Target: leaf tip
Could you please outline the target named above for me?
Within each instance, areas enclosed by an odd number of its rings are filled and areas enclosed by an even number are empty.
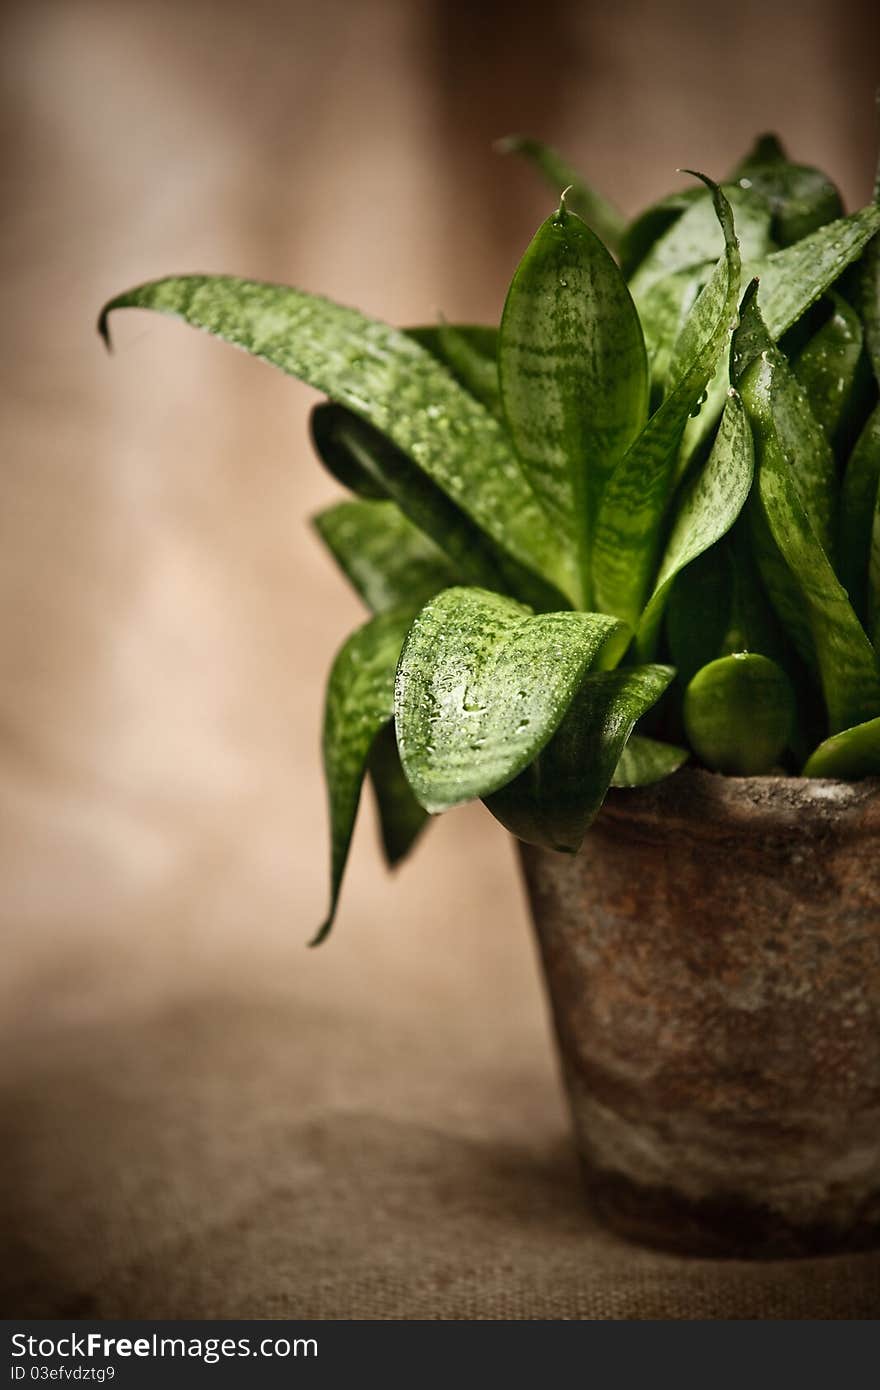
[[[113,346],[109,329],[109,315],[116,301],[109,301],[102,309],[98,317],[96,328],[107,352],[112,354],[113,350]]]
[[[320,946],[327,938],[332,928],[335,917],[335,903],[327,918],[320,926],[312,938],[307,942],[307,946],[311,949]]]

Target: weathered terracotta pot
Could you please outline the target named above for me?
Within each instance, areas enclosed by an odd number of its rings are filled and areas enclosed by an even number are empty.
[[[592,1201],[607,1223],[632,1238],[688,1252],[773,1257],[880,1245],[880,782],[847,783],[781,778],[734,779],[686,769],[652,789],[612,792],[578,856],[520,846],[578,1141]]]

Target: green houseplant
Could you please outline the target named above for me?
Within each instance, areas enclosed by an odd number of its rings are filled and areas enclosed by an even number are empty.
[[[589,914],[571,879],[595,840],[586,833],[613,789],[598,826],[614,825],[615,806],[661,808],[677,826],[682,812],[667,796],[696,796],[700,818],[712,822],[705,786],[777,787],[834,786],[880,775],[880,305],[880,204],[844,216],[837,189],[820,171],[790,162],[775,138],[763,137],[721,186],[702,176],[629,223],[547,149],[528,140],[507,142],[566,190],[516,268],[498,329],[445,324],[402,331],[296,289],[222,276],[182,276],[153,281],[111,299],[99,319],[106,340],[109,312],[130,306],[172,314],[254,354],[327,394],[311,418],[316,453],[353,496],[316,517],[318,533],[373,614],[340,650],[329,677],[323,734],[332,837],[332,905],[316,941],[331,927],[364,778],[374,781],[388,862],[406,854],[430,815],[477,798],[523,843],[533,901],[577,936]],[[750,1244],[783,1249],[795,1228],[811,1243],[836,1243],[877,1228],[880,1151],[853,1201],[825,1212],[820,1196],[781,1204]],[[618,1225],[669,1240],[656,1206],[671,1184],[660,1163],[653,1177],[635,1174],[624,1200],[607,1204]],[[676,1197],[674,1230],[725,1232],[712,1215],[732,1202],[730,1174],[687,1191],[688,1218]],[[569,1086],[577,1092],[577,1047],[554,999]],[[773,1207],[759,1180],[743,1200],[752,1212]],[[541,939],[552,993],[560,943]],[[880,983],[869,971],[873,993],[859,1005],[877,1024]],[[859,889],[871,912],[880,911],[877,875]],[[785,816],[761,833],[791,841],[793,821]],[[633,1191],[650,1191],[650,1220],[639,1222]],[[880,1116],[880,1063],[870,1102]],[[869,782],[846,813],[871,801]]]

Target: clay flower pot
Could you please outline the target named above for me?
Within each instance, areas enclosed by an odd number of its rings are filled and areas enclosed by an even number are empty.
[[[546,974],[563,1069],[590,1198],[605,1221],[626,1236],[678,1250],[717,1255],[778,1256],[880,1245],[880,782],[849,783],[788,778],[735,779],[687,769],[651,789],[613,792],[576,857],[521,845],[522,860]]]

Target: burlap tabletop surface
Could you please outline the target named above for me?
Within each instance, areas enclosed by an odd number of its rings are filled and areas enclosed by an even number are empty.
[[[627,1245],[598,1230],[584,1210],[571,1150],[555,1097],[546,1095],[544,1070],[479,1064],[472,1070],[431,1065],[433,1050],[373,1020],[291,1009],[275,1001],[213,998],[190,1002],[148,1019],[73,1030],[51,1048],[36,1049],[3,1088],[3,1267],[0,1302],[5,1314],[81,1318],[154,1317],[570,1319],[855,1318],[880,1314],[880,1255],[758,1265],[682,1260]]]

